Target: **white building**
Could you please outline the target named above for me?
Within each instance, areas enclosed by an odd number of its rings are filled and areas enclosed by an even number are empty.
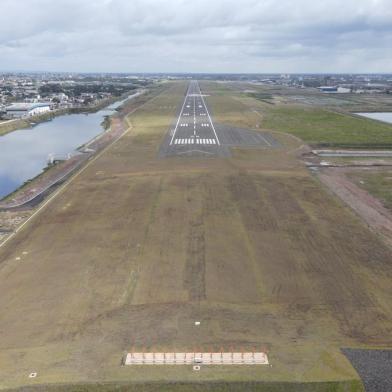
[[[51,100],[56,99],[60,102],[65,102],[69,100],[69,96],[64,93],[55,93],[50,95]]]
[[[16,118],[29,117],[47,112],[51,109],[49,103],[16,103],[6,108],[6,113],[8,117],[12,118]]]

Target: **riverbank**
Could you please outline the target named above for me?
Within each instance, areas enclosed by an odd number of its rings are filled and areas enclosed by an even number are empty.
[[[27,120],[23,120],[20,119],[16,120],[11,120],[5,121],[0,123],[0,136],[2,136],[6,134],[15,130],[20,129],[27,128],[31,126],[31,123]]]
[[[94,105],[90,106],[82,107],[78,107],[62,109],[58,109],[39,115],[27,118],[11,120],[0,122],[0,136],[7,134],[16,130],[21,129],[32,127],[32,126],[43,122],[52,120],[54,118],[59,116],[68,114],[91,113],[95,113],[116,102],[123,100],[129,96],[132,92],[136,92],[138,89],[132,89],[118,97],[113,97],[106,99],[101,100]]]
[[[100,154],[95,151],[90,151],[90,154],[81,153],[80,155],[84,158],[83,162],[76,163],[73,167],[69,161],[64,161],[54,166],[32,179],[28,181],[16,191],[9,195],[1,202],[0,213],[0,247],[4,245],[13,235],[20,230],[23,226],[38,210],[44,206],[43,201],[47,202],[56,195],[55,190],[59,191],[63,188],[59,188],[63,183],[79,173],[97,158]],[[123,105],[120,105],[121,110],[115,112],[110,116],[111,124],[111,128],[99,134],[108,139],[106,147],[109,147],[116,139],[115,134],[110,131],[121,126],[122,132],[128,131],[131,126],[125,117],[142,107],[148,101],[153,99],[161,93],[166,86],[159,85],[149,89],[143,89],[140,95],[125,101]],[[78,149],[92,149],[92,144],[97,136]],[[101,154],[105,147],[101,147]],[[104,138],[99,140],[104,143]],[[119,127],[116,131],[120,131]]]
[[[113,118],[110,129],[102,133],[91,141],[86,144],[87,147],[81,150],[79,154],[75,155],[69,159],[51,167],[30,181],[26,183],[9,197],[0,202],[0,210],[8,210],[28,206],[32,203],[31,207],[35,206],[34,200],[56,185],[64,181],[79,169],[85,163],[97,153],[101,151],[120,137],[125,130],[122,121],[118,118]]]
[[[91,158],[121,136],[128,126],[124,126],[122,119],[129,112],[132,101],[137,105],[139,96],[145,95],[148,90],[141,90],[124,101],[125,108],[124,113],[114,111],[109,118],[110,123],[108,129],[104,130],[100,133],[76,149],[74,155],[68,159],[46,168],[35,177],[27,181],[13,192],[5,197],[0,203],[0,210],[10,210],[25,207],[32,207],[36,204],[35,200],[58,184],[64,181],[79,169]]]

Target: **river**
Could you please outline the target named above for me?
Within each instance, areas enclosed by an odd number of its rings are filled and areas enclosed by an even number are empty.
[[[78,153],[76,149],[104,131],[101,124],[105,116],[113,114],[115,109],[122,105],[122,103],[138,94],[136,93],[123,100],[118,101],[95,113],[68,114],[56,117],[50,121],[40,123],[30,128],[17,130],[0,137],[0,199],[14,191],[24,183],[40,174],[47,165],[49,157],[64,158],[69,154],[73,155]]]
[[[392,123],[392,112],[376,112],[372,113],[355,113],[358,115],[368,118],[378,120],[385,122]]]

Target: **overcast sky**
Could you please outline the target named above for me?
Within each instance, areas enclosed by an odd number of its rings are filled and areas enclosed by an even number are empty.
[[[28,70],[104,72],[278,72],[392,72],[392,0],[110,0],[0,0],[0,70]]]

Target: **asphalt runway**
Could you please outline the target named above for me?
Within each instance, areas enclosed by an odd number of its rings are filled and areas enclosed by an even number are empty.
[[[213,123],[211,116],[197,81],[190,81],[187,92],[175,123],[172,126],[161,146],[159,152],[160,157],[179,156],[230,156],[230,147],[239,146],[251,146],[276,147],[280,145],[271,135],[265,132],[256,132]]]
[[[262,131],[254,131],[246,129],[238,128],[226,125],[220,124],[216,124],[215,128],[220,140],[221,146],[226,147],[234,147],[238,146],[249,147],[253,147],[276,148],[281,146],[279,142],[275,139],[273,137],[270,133]]]

